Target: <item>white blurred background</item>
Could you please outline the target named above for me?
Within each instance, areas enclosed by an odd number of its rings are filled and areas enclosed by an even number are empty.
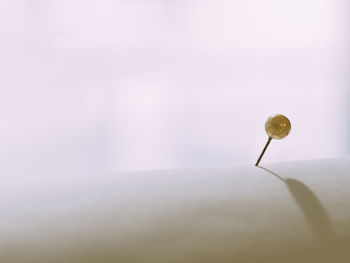
[[[272,114],[281,113],[289,117],[292,123],[292,131],[286,139],[272,142],[262,162],[335,157],[348,154],[350,149],[349,68],[349,4],[344,0],[140,0],[5,0],[1,2],[0,17],[1,48],[0,53],[0,105],[1,109],[0,152],[2,167],[6,173],[45,173],[49,174],[98,172],[189,167],[206,167],[241,163],[254,164],[267,139],[264,129],[265,120]]]

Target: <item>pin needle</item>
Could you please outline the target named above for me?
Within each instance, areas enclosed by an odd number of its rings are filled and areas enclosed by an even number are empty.
[[[291,129],[291,124],[288,118],[283,115],[279,114],[278,114],[268,118],[265,124],[265,130],[269,137],[267,142],[255,165],[256,166],[258,166],[262,158],[272,139],[282,139],[286,137],[289,133]]]

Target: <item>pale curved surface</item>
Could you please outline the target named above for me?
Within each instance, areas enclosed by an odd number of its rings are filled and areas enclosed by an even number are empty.
[[[263,168],[252,165],[194,170],[184,170],[137,172],[113,175],[64,177],[54,180],[49,178],[23,179],[3,179],[1,194],[0,249],[0,262],[40,263],[77,262],[91,263],[104,262],[122,263],[147,262],[153,263],[238,262],[350,262],[350,159],[302,161],[262,164]]]

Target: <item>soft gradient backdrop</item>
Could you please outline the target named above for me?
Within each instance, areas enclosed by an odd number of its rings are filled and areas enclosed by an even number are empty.
[[[349,153],[349,19],[349,6],[346,0],[296,0],[290,1],[268,0],[118,0],[3,0],[0,9],[1,54],[0,103],[1,111],[0,148],[1,162],[6,173],[42,173],[53,174],[189,167],[203,167],[255,162],[267,139],[264,129],[264,121],[270,114],[281,113],[289,117],[293,125],[291,134],[285,140],[272,142],[262,162],[297,159],[307,159],[342,156]]]

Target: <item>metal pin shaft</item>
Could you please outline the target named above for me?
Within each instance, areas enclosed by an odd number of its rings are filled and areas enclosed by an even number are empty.
[[[273,138],[269,137],[267,142],[264,148],[257,161],[255,165],[256,166],[258,166],[260,161],[262,158],[272,139]]]

